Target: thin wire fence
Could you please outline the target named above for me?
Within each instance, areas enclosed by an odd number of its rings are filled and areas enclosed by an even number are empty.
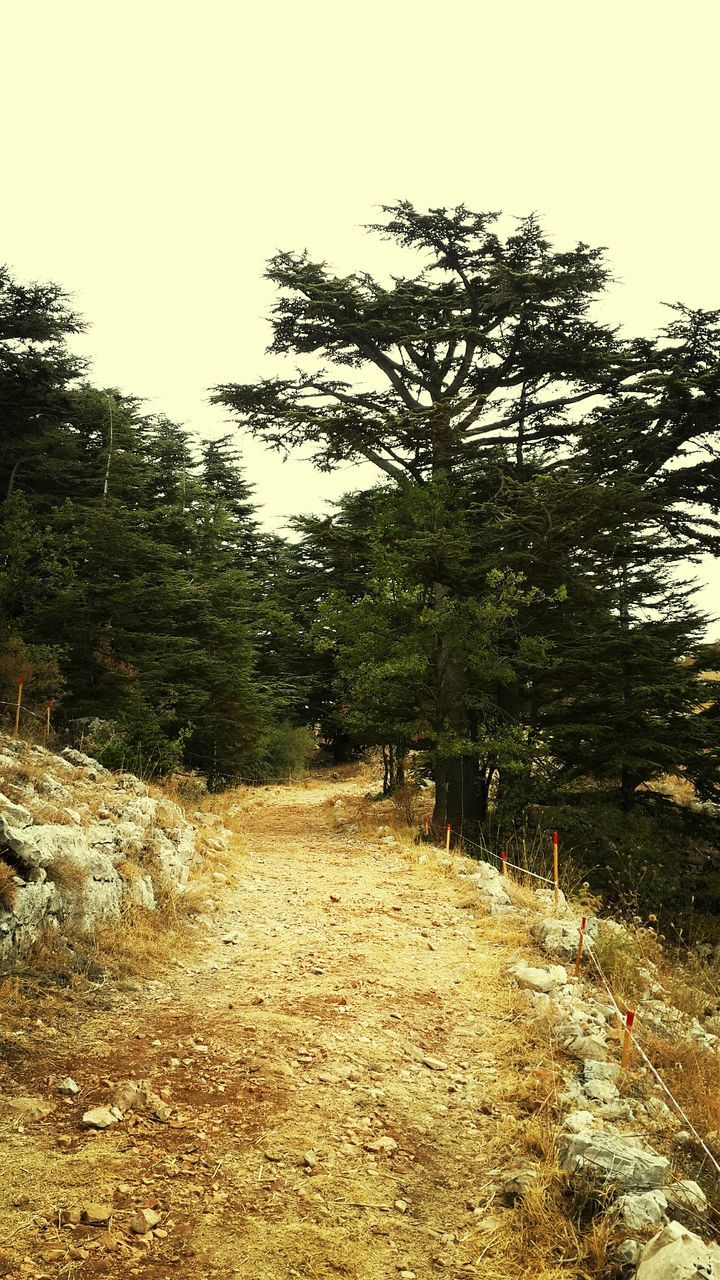
[[[642,1059],[703,1151],[718,1174],[720,1174],[720,1164],[674,1095],[634,1033],[627,1024],[628,1009],[622,1010],[609,981],[597,957],[591,940],[586,937],[585,947],[604,987],[621,1026]]]
[[[34,711],[30,708],[24,705],[20,706],[20,715],[30,715],[37,719],[43,723],[46,721],[47,712],[41,714]],[[16,700],[10,701],[0,699],[0,706],[6,706],[15,709],[17,705]]]
[[[482,854],[493,858],[501,864],[519,871],[528,876],[553,886],[555,882],[553,878],[546,877],[532,871],[520,864],[511,861],[506,857],[497,854],[485,846],[474,841],[465,835],[461,835],[460,840],[463,845],[467,844],[481,852]]]
[[[616,1015],[621,1033],[628,1037],[640,1057],[651,1073],[694,1138],[716,1172],[720,1175],[720,1163],[679,1102],[631,1028],[628,1022],[629,1007],[623,1009],[612,988],[611,984],[600,963],[591,940],[583,930],[584,948],[587,952],[610,1001],[610,1006]],[[460,836],[461,842],[477,849],[484,857],[491,856],[506,867],[511,867],[539,881],[554,886],[554,880],[536,873],[495,853],[486,846],[472,840],[465,836]]]

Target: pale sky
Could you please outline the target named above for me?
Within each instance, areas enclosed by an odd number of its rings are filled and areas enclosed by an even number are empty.
[[[267,0],[261,3],[167,0],[0,0],[0,94],[4,187],[0,204],[0,255],[21,279],[54,280],[70,291],[91,326],[79,346],[93,360],[92,380],[145,397],[149,405],[209,436],[226,431],[222,410],[207,405],[207,388],[222,381],[251,381],[268,370],[266,317],[273,293],[262,277],[264,262],[277,248],[307,249],[346,272],[359,267],[382,273],[389,249],[361,229],[384,203],[407,197],[419,206],[464,204],[520,216],[536,209],[558,247],[581,241],[606,246],[617,278],[605,314],[631,332],[650,332],[663,322],[662,300],[720,307],[720,263],[717,253],[720,7],[715,0],[518,0],[392,1]],[[375,478],[369,465],[322,477],[301,460],[284,463],[248,441],[243,452],[267,520],[275,525],[292,513],[322,509],[324,500]],[[705,565],[704,607],[720,612],[719,567]]]

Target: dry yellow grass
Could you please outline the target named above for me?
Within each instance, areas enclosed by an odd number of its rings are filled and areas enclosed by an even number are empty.
[[[8,910],[12,909],[17,893],[17,887],[13,878],[15,874],[14,868],[0,858],[0,909],[4,910]]]

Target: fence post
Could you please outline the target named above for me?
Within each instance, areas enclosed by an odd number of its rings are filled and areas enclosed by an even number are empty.
[[[446,842],[445,844],[446,852],[450,852],[450,845],[452,825],[451,823],[447,823],[446,832]]]
[[[628,1067],[631,1049],[631,1031],[635,1017],[635,1010],[628,1010],[625,1019],[625,1027],[622,1046],[621,1063],[621,1068],[624,1072]]]
[[[46,739],[49,739],[50,734],[51,730],[51,711],[53,704],[53,700],[48,700],[46,708]]]
[[[501,875],[506,876],[506,860],[507,856],[505,851],[503,849],[500,854],[501,862]]]
[[[18,685],[16,709],[15,722],[14,736],[19,738],[20,716],[24,681],[24,677],[21,675],[18,679]]]
[[[557,831],[553,831],[553,855],[554,877],[554,907],[556,914],[559,906],[559,852],[558,845],[559,839]]]

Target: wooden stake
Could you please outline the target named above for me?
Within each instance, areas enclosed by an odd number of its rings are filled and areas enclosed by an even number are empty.
[[[506,860],[507,856],[505,850],[502,850],[500,855],[501,861],[501,875],[506,875]]]
[[[18,685],[16,710],[14,736],[19,738],[20,716],[24,681],[24,677],[20,676],[18,680]]]
[[[553,834],[553,854],[554,876],[554,909],[557,914],[559,903],[559,856],[558,843],[559,839],[557,830]]]
[[[582,917],[577,948],[575,968],[575,977],[579,977],[583,949],[586,924],[586,917]]]
[[[447,823],[446,832],[446,845],[445,843],[446,852],[450,852],[450,847],[451,833],[452,827],[451,823]]]
[[[624,1072],[628,1068],[632,1043],[631,1038],[631,1031],[635,1017],[635,1011],[629,1009],[626,1014],[621,1057],[621,1068]]]
[[[47,703],[46,712],[46,738],[49,738],[51,730],[51,711],[53,704],[53,700],[49,700]]]

